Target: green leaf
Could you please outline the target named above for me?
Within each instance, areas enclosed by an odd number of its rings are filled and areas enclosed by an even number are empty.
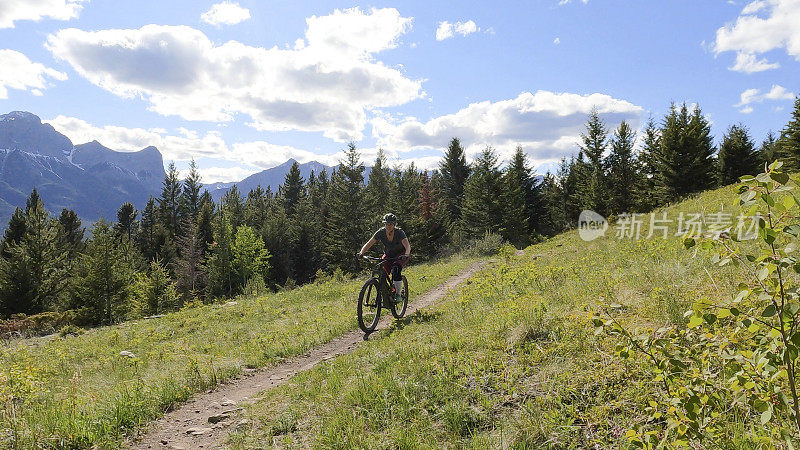
[[[716,322],[717,318],[717,316],[713,314],[709,313],[703,315],[703,319],[710,325],[711,325]]]
[[[772,408],[770,407],[765,411],[761,413],[760,417],[760,421],[762,425],[764,425],[770,421],[772,417]]]
[[[771,181],[771,178],[768,173],[761,173],[756,176],[756,180],[761,183],[767,183]]]
[[[748,202],[754,199],[756,195],[756,191],[754,190],[749,190],[745,192],[740,196],[740,198],[742,203]]]
[[[757,277],[759,281],[763,281],[764,280],[768,277],[770,272],[768,267],[765,266],[760,268],[757,272]]]
[[[764,193],[762,194],[761,195],[761,199],[771,207],[775,206],[775,202],[774,198],[771,195]]]
[[[783,166],[783,162],[780,160],[774,160],[768,167],[768,168],[770,171],[774,171],[779,169]]]
[[[776,310],[775,306],[773,304],[769,304],[764,310],[761,314],[762,317],[771,317],[775,315],[777,311]]]
[[[775,231],[771,228],[766,228],[766,227],[761,229],[759,233],[761,234],[761,236],[767,244],[772,244],[775,240],[777,236]]]
[[[692,248],[695,244],[696,243],[694,238],[688,237],[685,240],[684,238],[683,244],[686,249]]]
[[[796,224],[792,224],[784,228],[783,231],[797,238],[800,234],[800,225]]]
[[[795,199],[791,196],[787,196],[783,199],[782,203],[787,210],[790,209],[796,205]]]
[[[755,180],[755,177],[751,175],[745,175],[740,177],[740,181],[743,182],[749,182]]]
[[[717,315],[719,319],[723,319],[728,317],[731,316],[731,310],[729,309],[720,309]]]
[[[785,173],[781,172],[771,172],[770,175],[771,179],[780,184],[786,184],[789,180],[789,175]]]
[[[786,314],[790,317],[792,317],[797,314],[798,311],[800,311],[800,304],[794,303],[789,303],[785,305],[784,310],[785,314]]]
[[[690,319],[688,325],[689,328],[695,328],[702,324],[703,322],[703,318],[699,316],[693,315]]]

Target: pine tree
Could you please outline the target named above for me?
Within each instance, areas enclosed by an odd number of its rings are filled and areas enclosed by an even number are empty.
[[[565,207],[566,203],[566,194],[563,192],[560,178],[556,178],[553,174],[548,173],[544,175],[541,184],[542,202],[544,213],[539,222],[539,232],[547,236],[555,235],[567,228],[567,220]],[[565,160],[562,160],[561,168],[567,167]]]
[[[213,241],[213,230],[214,208],[213,202],[210,198],[206,201],[201,201],[201,205],[196,226],[200,249],[202,255],[205,256],[209,248]]]
[[[294,223],[287,215],[282,197],[278,196],[269,203],[264,222],[260,226],[259,230],[264,243],[271,254],[271,264],[272,268],[268,282],[279,285],[285,285],[288,278],[292,276],[294,267],[293,266],[294,261],[304,256],[296,253],[296,228]]]
[[[781,131],[777,146],[778,158],[784,161],[785,167],[789,170],[796,170],[800,169],[800,96],[798,96],[795,101],[791,119]]]
[[[755,145],[749,135],[747,128],[742,124],[732,125],[724,136],[719,149],[718,158],[719,178],[721,185],[727,185],[738,182],[740,177],[744,175],[755,175],[758,168],[758,156],[756,152]]]
[[[255,188],[250,190],[244,204],[244,223],[249,226],[255,229],[259,229],[267,219],[270,199],[260,185]]]
[[[590,113],[586,126],[586,133],[581,135],[582,143],[579,148],[587,158],[588,178],[588,184],[584,193],[585,202],[582,209],[591,209],[603,215],[607,214],[607,189],[606,169],[603,156],[608,146],[608,132],[596,109]]]
[[[392,206],[393,210],[385,212],[394,212],[398,218],[398,226],[401,227],[410,239],[415,235],[419,224],[419,210],[418,197],[421,184],[420,174],[412,162],[405,170],[395,169],[394,186],[391,190]],[[383,214],[370,215],[376,219]]]
[[[507,229],[514,230],[511,234],[515,235],[515,239],[508,239],[520,246],[530,242],[530,234],[538,228],[538,222],[543,213],[539,188],[535,185],[532,171],[528,165],[527,157],[522,147],[518,145],[504,175],[507,196],[506,204],[509,209],[507,213]],[[519,220],[525,221],[524,225],[514,225]],[[519,204],[521,198],[523,202],[523,207],[513,206]],[[521,217],[513,217],[520,214]]]
[[[656,181],[656,189],[664,201],[673,201],[714,186],[714,169],[713,148],[709,122],[703,117],[699,107],[695,107],[691,115],[685,103],[679,109],[673,104],[663,123],[661,133],[661,145],[656,157],[658,170]]]
[[[134,236],[135,230],[137,224],[136,219],[138,212],[132,203],[126,201],[120,208],[117,213],[117,223],[115,228],[119,234],[127,237],[127,239],[132,240]]]
[[[299,164],[294,161],[285,177],[284,182],[279,188],[278,193],[282,198],[284,207],[287,215],[291,216],[294,214],[296,206],[306,195],[306,189],[305,182],[300,173]]]
[[[184,220],[182,227],[184,231],[184,235],[179,237],[177,243],[180,255],[175,262],[175,273],[177,280],[176,286],[184,302],[188,301],[199,296],[203,290],[205,285],[205,274],[202,268],[203,249],[203,244],[197,228],[191,216],[187,216]]]
[[[312,203],[310,197],[304,197],[297,206],[294,220],[295,236],[294,248],[292,256],[292,272],[291,277],[299,284],[303,284],[312,280],[317,270],[321,268],[321,262],[319,256],[319,242],[317,238],[319,231],[319,223],[316,218],[316,214],[313,209]]]
[[[567,164],[568,168],[565,172],[565,176],[562,182],[562,190],[565,195],[565,211],[568,227],[576,226],[581,210],[592,209],[596,206],[593,202],[592,195],[595,191],[592,188],[592,175],[591,166],[585,159],[581,150],[576,157],[571,158]]]
[[[91,324],[112,324],[125,319],[132,308],[131,301],[131,288],[133,284],[134,272],[129,243],[118,240],[109,223],[101,219],[92,227],[92,238],[88,244],[79,264],[72,285],[73,298],[72,303],[73,308],[86,308]]]
[[[67,271],[71,273],[71,267],[85,247],[84,237],[85,231],[79,218],[73,210],[69,209],[63,208],[58,220],[59,224],[59,246],[65,251],[66,259]]]
[[[150,197],[142,213],[139,225],[140,231],[138,238],[138,245],[140,254],[149,262],[158,259],[164,264],[167,265],[171,263],[177,253],[174,242],[170,237],[168,231],[160,220],[160,213],[154,198]]]
[[[470,175],[464,187],[464,201],[461,209],[463,229],[473,238],[481,237],[486,233],[502,233],[503,217],[504,208],[503,204],[504,192],[501,173],[499,169],[496,155],[492,147],[486,147],[474,162],[470,171]]]
[[[10,253],[9,249],[12,245],[18,243],[25,234],[25,213],[21,208],[16,208],[10,219],[2,240],[0,243],[0,255],[4,258],[10,258]]]
[[[10,245],[8,249],[9,259],[0,258],[0,303],[4,312],[8,314],[18,313],[35,314],[57,306],[61,296],[67,285],[69,275],[66,270],[67,252],[60,244],[59,223],[50,217],[35,189],[28,200],[25,216],[25,233],[19,241]]]
[[[639,183],[636,187],[635,198],[636,209],[640,211],[650,211],[663,203],[656,185],[656,183],[659,178],[659,164],[658,159],[661,148],[660,133],[652,117],[650,117],[644,131],[642,148],[637,159],[640,163],[641,171],[641,175],[638,179]]]
[[[177,170],[174,163],[170,163],[162,185],[162,192],[161,196],[158,200],[159,206],[159,220],[165,229],[169,234],[170,239],[174,239],[175,236],[180,234],[181,206],[181,184],[179,179]]]
[[[360,267],[359,262],[353,256],[368,238],[368,219],[364,199],[365,189],[363,172],[365,168],[360,161],[360,156],[354,144],[350,143],[345,151],[345,159],[341,161],[336,171],[331,178],[325,234],[325,246],[323,253],[329,269],[336,267],[346,271],[355,272]]]
[[[449,222],[456,223],[461,219],[461,209],[464,198],[464,194],[465,184],[470,174],[470,168],[467,164],[464,151],[458,138],[453,138],[451,141],[445,156],[439,167],[439,171],[441,176],[440,183],[441,192],[446,204],[449,215]]]
[[[635,157],[633,150],[636,137],[634,132],[627,122],[623,121],[615,131],[611,143],[611,152],[608,157],[609,177],[609,202],[610,208],[609,212],[617,214],[634,212],[636,205],[636,197],[637,187],[641,185],[639,165]]]
[[[208,283],[206,287],[207,293],[206,298],[212,298],[222,296],[230,296],[235,294],[236,283],[233,265],[233,257],[232,250],[234,235],[229,215],[222,213],[216,215],[214,226],[214,240],[206,255],[206,260],[203,266],[204,270],[208,277]]]
[[[387,166],[387,161],[383,149],[379,149],[377,154],[376,159],[371,171],[365,193],[368,214],[372,216],[381,215],[394,209],[391,200],[393,190],[391,185],[393,180],[391,171]]]
[[[192,221],[196,221],[201,206],[200,201],[202,186],[201,179],[196,162],[192,158],[189,168],[189,173],[184,180],[179,202],[181,210],[182,217],[191,217]]]
[[[227,215],[232,227],[234,231],[240,226],[245,223],[245,213],[244,202],[236,185],[233,185],[223,196],[220,203],[220,212],[225,215]]]
[[[774,133],[770,130],[761,145],[758,151],[758,156],[759,170],[761,170],[764,166],[772,163],[778,156],[777,150],[778,152],[777,140]]]

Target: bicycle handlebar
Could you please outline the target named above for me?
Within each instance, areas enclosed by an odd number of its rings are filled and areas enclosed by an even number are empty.
[[[391,258],[385,258],[387,259],[363,255],[362,254],[362,258],[369,261],[376,262],[387,262],[408,258],[411,256],[403,254],[397,257]]]

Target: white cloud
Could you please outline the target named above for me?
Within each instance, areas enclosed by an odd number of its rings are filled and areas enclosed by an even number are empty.
[[[737,55],[735,64],[731,67],[729,69],[733,71],[748,73],[762,72],[763,71],[779,68],[780,64],[776,62],[772,63],[764,58],[759,59],[753,54],[743,53],[739,52]]]
[[[560,38],[558,37],[556,37],[553,42],[555,45],[559,45],[560,43]]]
[[[784,48],[789,56],[793,56],[796,60],[800,60],[800,27],[796,24],[800,23],[800,0],[757,0],[746,5],[734,24],[730,24],[717,29],[714,50],[717,54],[728,51],[735,51],[737,55],[736,63],[731,70],[749,73],[778,68],[779,64],[770,62],[763,58],[758,60],[757,56],[775,49]]]
[[[0,29],[5,28],[14,28],[14,21],[29,20],[38,21],[43,18],[47,18],[59,20],[68,20],[77,17],[85,0],[6,0],[0,2]]]
[[[572,0],[560,0],[558,4],[560,5],[564,5],[568,4],[572,2]],[[581,0],[583,4],[587,4],[588,2],[588,0]]]
[[[149,25],[133,30],[116,29],[91,32],[68,28],[49,36],[46,46],[55,56],[68,62],[83,76],[95,84],[119,96],[128,97],[140,96],[150,102],[150,109],[164,115],[177,115],[187,120],[232,121],[235,114],[246,114],[252,119],[251,126],[261,130],[297,130],[317,132],[337,141],[360,140],[366,121],[366,111],[372,108],[398,106],[423,96],[421,81],[408,79],[401,71],[374,60],[374,54],[397,46],[398,39],[410,28],[412,19],[401,17],[396,8],[374,9],[366,13],[355,7],[325,16],[308,18],[305,39],[295,43],[292,49],[250,47],[233,40],[217,46],[201,31],[189,27]]]
[[[525,92],[513,99],[494,102],[486,101],[472,104],[455,113],[434,118],[424,123],[413,117],[398,121],[383,115],[372,120],[373,133],[381,147],[403,152],[419,149],[445,149],[452,137],[458,137],[471,156],[487,145],[495,147],[503,158],[509,157],[517,144],[522,145],[537,165],[573,153],[589,114],[594,107],[609,127],[615,127],[624,119],[636,128],[643,110],[640,106],[602,94],[584,95],[539,91],[535,93]]]
[[[749,114],[753,112],[754,110],[752,107],[748,106],[746,107],[745,107],[740,110],[739,111],[744,114]]]
[[[65,135],[75,144],[79,144],[96,140],[108,148],[118,151],[137,151],[151,145],[158,148],[166,161],[172,160],[177,161],[203,157],[220,158],[230,158],[231,154],[220,132],[212,131],[200,136],[197,132],[181,128],[178,135],[169,135],[166,130],[157,128],[131,128],[109,125],[99,127],[91,124],[81,119],[60,115],[53,119],[44,121],[53,126],[56,130]]]
[[[479,31],[480,29],[473,20],[469,20],[465,22],[458,21],[454,24],[444,21],[440,22],[436,32],[436,40],[441,41],[452,37],[457,33],[463,36]]]
[[[209,10],[201,15],[201,20],[212,25],[218,26],[221,25],[231,25],[239,23],[251,18],[249,9],[241,7],[238,3],[234,3],[225,1],[213,5]]]
[[[0,50],[0,84],[0,99],[4,99],[8,98],[8,89],[28,90],[30,88],[33,95],[38,96],[42,96],[42,90],[50,86],[49,79],[62,81],[68,79],[65,73],[47,67],[40,63],[35,63],[31,61],[22,53],[12,50]]]
[[[795,98],[795,94],[789,91],[781,85],[773,85],[769,92],[762,94],[759,89],[748,89],[741,93],[740,98],[740,102],[733,106],[740,107],[755,103],[761,103],[765,101],[770,101],[791,100]],[[748,112],[753,111],[750,107]]]
[[[220,182],[238,182],[251,175],[262,170],[255,167],[255,169],[238,166],[234,166],[232,167],[214,167],[198,168],[198,172],[200,173],[201,181],[204,185]],[[179,171],[180,178],[185,178],[189,172],[189,168]]]

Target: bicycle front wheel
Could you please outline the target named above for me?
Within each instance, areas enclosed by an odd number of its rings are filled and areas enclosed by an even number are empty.
[[[378,280],[374,277],[365,282],[360,292],[357,308],[357,316],[359,326],[364,333],[372,333],[380,320],[381,297]]]
[[[401,296],[402,300],[398,302],[394,302],[391,309],[392,315],[397,319],[402,318],[406,312],[409,298],[409,293],[408,282],[404,274],[402,277],[402,287]]]

